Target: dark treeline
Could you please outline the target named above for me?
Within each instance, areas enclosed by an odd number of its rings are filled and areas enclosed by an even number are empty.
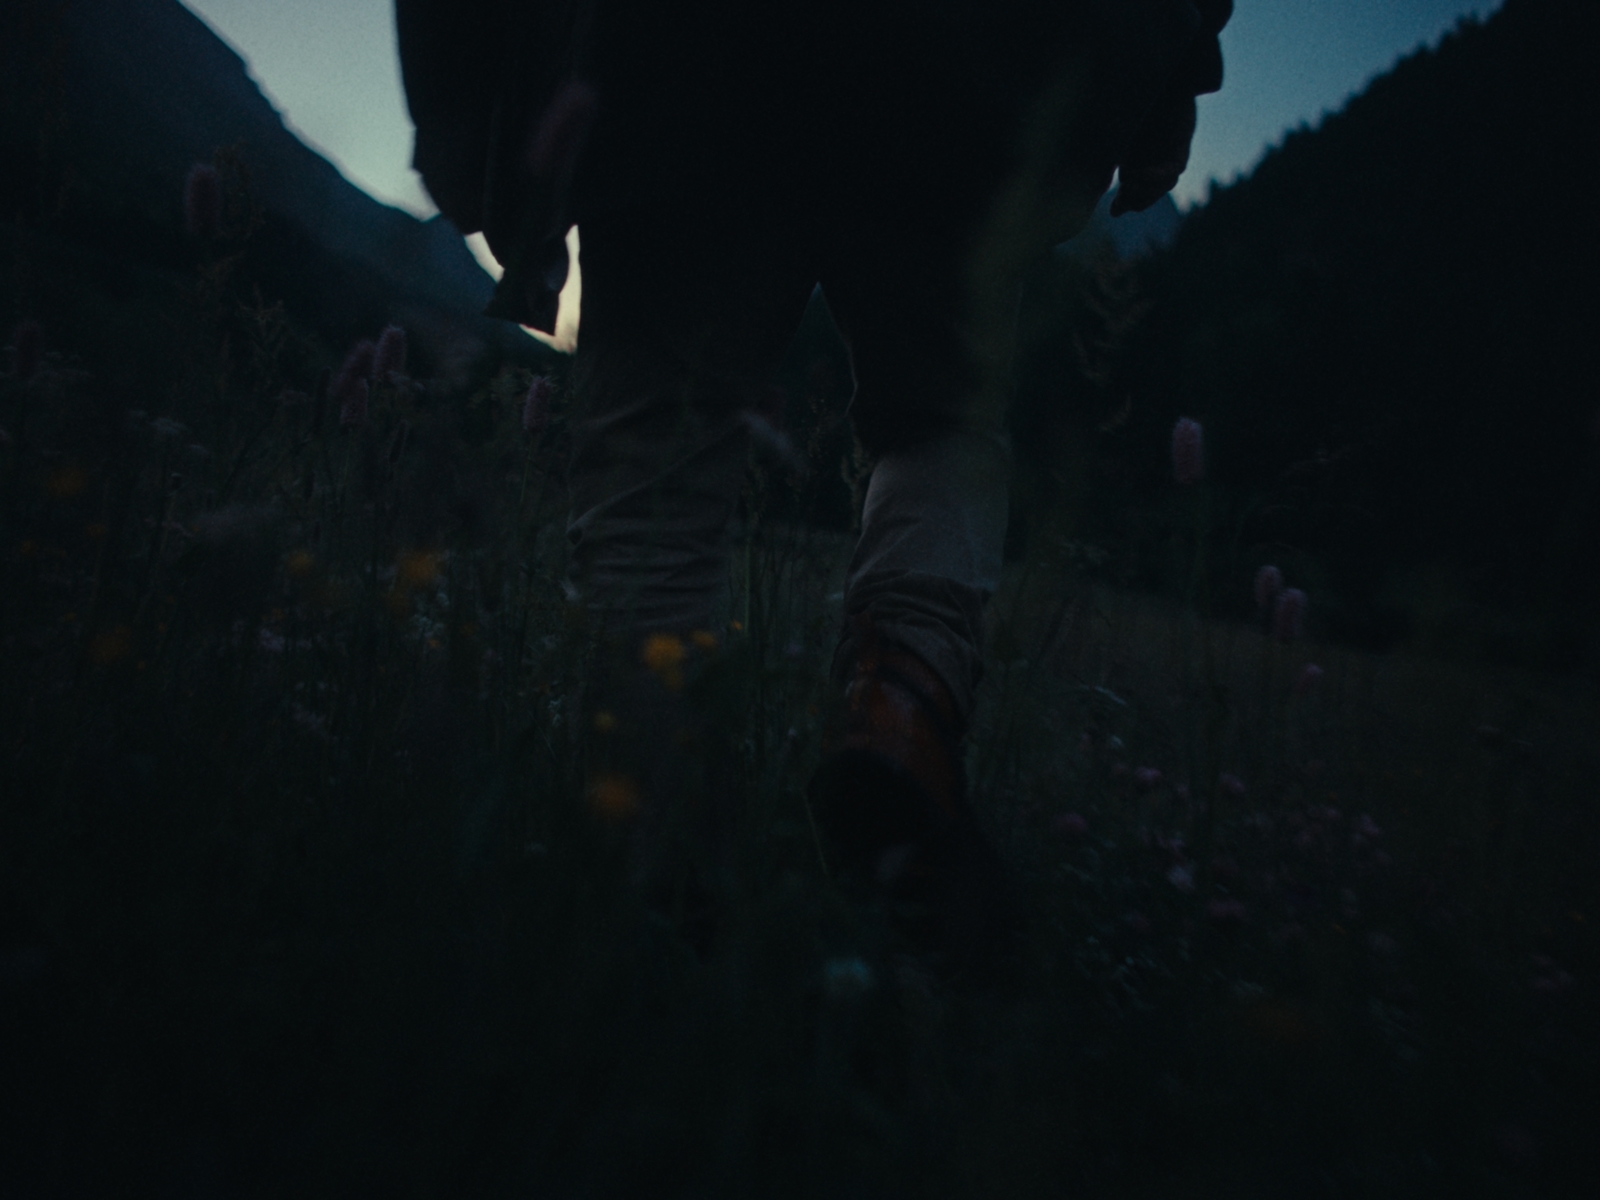
[[[1138,264],[1059,258],[1035,286],[1033,352],[1024,368],[1019,440],[1034,477],[1065,479],[1072,460],[1092,468],[1073,490],[1082,537],[1129,547],[1125,576],[1150,586],[1162,581],[1159,531],[1165,521],[1147,498],[1164,495],[1163,434],[1180,414],[1205,423],[1215,531],[1240,580],[1264,556],[1291,561],[1320,587],[1323,632],[1376,647],[1436,634],[1437,650],[1537,657],[1560,667],[1594,655],[1577,641],[1599,584],[1600,437],[1587,333],[1595,326],[1593,194],[1579,160],[1595,126],[1596,95],[1586,76],[1597,20],[1590,7],[1543,0],[1512,0],[1484,23],[1464,22],[1435,49],[1415,52],[1316,128],[1291,132],[1247,179],[1218,189],[1185,222],[1173,249]],[[1248,604],[1246,589],[1218,584],[1215,598],[1226,608]],[[1058,337],[1063,311],[1077,338]]]

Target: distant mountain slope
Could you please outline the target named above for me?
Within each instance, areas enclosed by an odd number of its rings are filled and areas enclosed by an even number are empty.
[[[1593,334],[1599,315],[1593,281],[1600,259],[1590,170],[1598,107],[1592,72],[1600,18],[1595,6],[1551,0],[1509,0],[1487,22],[1465,24],[1433,50],[1411,55],[1315,130],[1292,133],[1254,172],[1187,217],[1170,252],[1150,260],[1141,278],[1153,308],[1119,361],[1117,390],[1132,396],[1132,419],[1115,437],[1156,445],[1179,413],[1205,421],[1213,478],[1255,512],[1241,527],[1244,542],[1314,555],[1346,595],[1374,597],[1417,569],[1442,571],[1477,601],[1508,605],[1569,603],[1600,588]],[[1161,456],[1151,453],[1143,468],[1144,488],[1160,487]]]
[[[446,220],[423,221],[376,201],[345,180],[331,164],[294,137],[251,79],[242,60],[177,0],[74,0],[69,5],[15,0],[0,23],[0,62],[6,69],[4,128],[9,161],[35,165],[38,173],[17,172],[0,185],[6,216],[42,216],[53,198],[79,216],[75,232],[87,240],[140,230],[139,244],[118,251],[149,262],[172,261],[176,250],[159,231],[179,228],[183,179],[192,162],[209,160],[215,148],[241,143],[253,190],[268,219],[263,234],[276,252],[264,256],[263,269],[297,316],[337,345],[389,318],[418,326],[423,340],[467,336],[514,354],[537,355],[532,342],[514,328],[478,316],[494,286]]]

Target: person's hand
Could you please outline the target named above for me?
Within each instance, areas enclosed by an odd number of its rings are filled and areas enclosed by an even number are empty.
[[[1221,53],[1217,35],[1232,13],[1232,0],[1194,0],[1200,16],[1200,29],[1189,53],[1184,58],[1169,90],[1152,108],[1119,166],[1119,186],[1110,208],[1115,217],[1129,211],[1144,211],[1175,187],[1188,161],[1190,145],[1196,126],[1196,96],[1216,91],[1221,88],[1223,73]]]

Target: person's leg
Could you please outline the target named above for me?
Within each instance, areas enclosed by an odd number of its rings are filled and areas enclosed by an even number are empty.
[[[574,377],[576,404],[570,472],[572,581],[582,600],[612,634],[635,641],[653,631],[685,632],[713,627],[727,579],[730,523],[743,481],[749,442],[748,411],[760,406],[770,375],[788,345],[813,285],[794,249],[753,224],[629,210],[593,214],[583,225],[584,300]]]

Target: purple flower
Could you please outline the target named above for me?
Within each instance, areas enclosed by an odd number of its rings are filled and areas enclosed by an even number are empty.
[[[340,411],[340,424],[342,428],[351,429],[359,428],[366,423],[368,415],[369,392],[368,381],[364,378],[358,378],[345,392],[342,399]]]
[[[186,178],[184,188],[184,211],[186,226],[191,235],[208,240],[216,237],[220,230],[222,201],[220,175],[213,165],[197,162],[191,168]]]
[[[37,372],[42,356],[43,328],[37,321],[28,320],[21,323],[14,332],[12,340],[13,346],[13,371],[18,381],[27,382]]]
[[[1324,670],[1319,665],[1312,663],[1306,663],[1297,675],[1292,687],[1293,696],[1305,696],[1317,687],[1324,675]]]
[[[1284,642],[1296,640],[1302,634],[1307,604],[1306,594],[1298,588],[1287,588],[1278,595],[1273,615],[1273,626],[1275,637]]]
[[[372,367],[373,378],[379,382],[387,382],[394,374],[404,373],[407,351],[406,331],[396,325],[389,325],[382,331],[375,348]]]
[[[1271,564],[1261,566],[1255,577],[1254,584],[1255,599],[1259,609],[1264,613],[1271,611],[1273,603],[1283,589],[1284,579],[1281,569]]]
[[[1182,418],[1174,425],[1171,448],[1175,482],[1184,485],[1196,483],[1203,478],[1203,433],[1201,425],[1193,419]]]
[[[1134,771],[1134,780],[1137,786],[1146,790],[1153,788],[1160,783],[1163,777],[1162,773],[1159,769],[1152,767],[1140,767]]]
[[[554,387],[552,381],[546,376],[537,376],[531,382],[524,401],[522,417],[522,426],[525,433],[536,437],[544,430],[549,418],[549,406]]]
[[[1081,837],[1088,833],[1088,821],[1079,813],[1073,812],[1058,816],[1054,822],[1054,828],[1056,832],[1074,838]]]
[[[1219,778],[1219,787],[1223,794],[1236,799],[1243,798],[1247,791],[1246,786],[1238,775],[1231,773],[1222,773]]]

